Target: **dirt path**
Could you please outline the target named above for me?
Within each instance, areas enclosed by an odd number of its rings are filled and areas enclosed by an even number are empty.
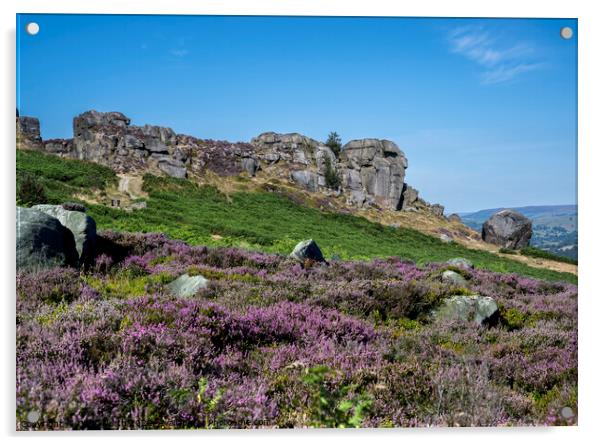
[[[122,174],[118,174],[119,180],[118,191],[129,195],[131,199],[136,199],[140,198],[147,197],[147,194],[142,190],[143,182],[143,178],[139,176],[135,176]]]

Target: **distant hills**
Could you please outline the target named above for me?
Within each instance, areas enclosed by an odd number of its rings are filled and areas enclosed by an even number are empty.
[[[578,212],[577,205],[553,205],[549,206],[511,207],[533,221],[533,237],[530,245],[570,258],[577,259],[578,248],[577,243],[578,238],[577,217]],[[483,223],[492,215],[504,208],[483,209],[475,212],[458,213],[465,225],[480,231]]]

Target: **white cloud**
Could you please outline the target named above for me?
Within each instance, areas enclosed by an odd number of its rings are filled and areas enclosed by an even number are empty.
[[[541,68],[543,64],[534,60],[536,52],[535,47],[526,42],[520,42],[509,45],[502,45],[500,37],[495,37],[482,27],[467,26],[454,29],[449,34],[448,40],[451,52],[462,56],[474,62],[482,68],[481,79],[483,84],[488,85],[511,81],[521,74]]]

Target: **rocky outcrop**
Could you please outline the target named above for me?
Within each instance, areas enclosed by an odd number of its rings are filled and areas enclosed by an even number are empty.
[[[392,141],[373,139],[363,139],[359,140],[353,140],[344,145],[340,155],[340,163],[342,186],[348,197],[348,203],[362,207],[367,207],[374,205],[393,210],[400,210],[402,206],[402,194],[405,176],[405,171],[408,166],[407,160],[403,152]]]
[[[38,119],[33,117],[20,116],[17,109],[16,124],[16,130],[17,146],[18,148],[26,146],[38,149],[42,148],[43,146],[40,130],[40,123]]]
[[[419,197],[418,191],[404,182],[408,162],[403,152],[392,141],[376,139],[359,139],[348,142],[337,156],[329,147],[318,141],[298,133],[263,132],[249,143],[206,140],[175,133],[171,128],[151,125],[136,126],[121,112],[100,112],[92,110],[76,116],[73,121],[73,138],[41,141],[38,120],[33,118],[17,118],[18,134],[27,148],[39,149],[56,155],[95,162],[108,166],[120,174],[141,174],[147,172],[179,178],[194,177],[201,178],[210,173],[221,176],[247,175],[253,177],[264,169],[267,177],[285,180],[310,192],[319,192],[332,196],[343,195],[348,204],[361,208],[377,207],[391,210],[424,211],[442,217],[444,208],[438,204],[431,205]]]
[[[333,184],[328,184],[327,178],[329,173],[337,176],[337,158],[330,148],[315,140],[297,133],[282,134],[271,132],[265,132],[251,140],[258,158],[268,166],[278,165],[283,168],[283,172],[290,171],[289,179],[299,186],[309,191],[315,192],[321,189],[333,188]]]
[[[96,225],[94,220],[85,214],[85,209],[69,210],[70,209],[77,208],[70,204],[64,206],[60,205],[55,205],[43,204],[32,207],[33,209],[44,213],[55,218],[72,233],[78,255],[78,261],[80,265],[90,262],[94,257],[96,242]]]
[[[35,271],[60,266],[77,266],[79,256],[77,252],[73,235],[67,228],[62,225],[58,219],[40,211],[34,209],[17,207],[16,216],[16,263],[17,271]]]
[[[528,246],[532,235],[532,224],[530,220],[520,213],[513,210],[506,209],[496,213],[489,218],[482,226],[482,239],[487,242],[510,249],[519,249]]]

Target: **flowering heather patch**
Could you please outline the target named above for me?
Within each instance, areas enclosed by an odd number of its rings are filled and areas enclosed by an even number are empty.
[[[195,247],[155,234],[146,235],[106,232],[101,235],[101,253],[86,272],[63,268],[17,276],[17,429],[253,428],[264,427],[340,426],[515,425],[575,424],[577,417],[565,418],[560,413],[565,406],[577,412],[577,288],[572,284],[547,282],[488,271],[456,269],[469,280],[465,288],[442,282],[443,263],[420,267],[397,258],[358,262],[335,261],[306,268],[287,257],[238,249]],[[493,297],[501,308],[499,324],[488,327],[432,320],[431,311],[447,296],[472,293]],[[170,296],[165,285],[183,273],[204,275],[211,284],[189,299]],[[31,413],[39,413],[39,420],[31,422]]]

